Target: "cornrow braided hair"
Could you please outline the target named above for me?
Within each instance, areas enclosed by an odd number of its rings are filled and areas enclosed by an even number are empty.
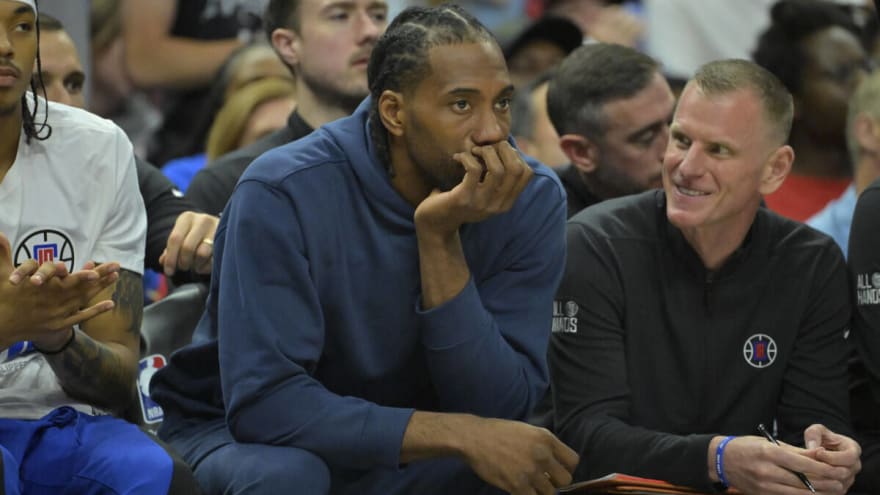
[[[429,51],[432,47],[487,41],[497,42],[493,34],[475,18],[459,6],[452,4],[444,4],[436,7],[410,7],[398,14],[372,50],[367,73],[370,96],[370,133],[378,158],[386,165],[389,175],[394,176],[394,171],[391,164],[387,132],[379,116],[378,106],[380,97],[385,90],[404,92],[412,89],[430,73]]]
[[[30,109],[27,100],[27,91],[22,95],[21,102],[23,125],[26,138],[26,142],[29,146],[33,138],[42,141],[48,139],[51,135],[52,129],[48,122],[48,108],[45,109],[42,123],[37,126],[36,122],[37,114],[39,110],[40,100],[37,96],[38,90],[42,90],[43,97],[47,99],[45,87],[41,76],[42,70],[39,45],[40,41],[40,24],[38,18],[35,26],[37,43],[36,62],[36,70],[31,79],[30,84],[31,90],[33,94],[33,110]],[[37,0],[35,0],[35,5],[39,13]]]

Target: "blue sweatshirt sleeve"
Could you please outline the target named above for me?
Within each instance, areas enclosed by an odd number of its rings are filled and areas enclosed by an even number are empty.
[[[221,382],[229,430],[236,441],[295,447],[311,451],[335,466],[360,469],[397,466],[404,432],[413,410],[404,408],[385,407],[354,397],[343,397],[329,391],[312,377],[324,344],[324,321],[303,248],[303,241],[294,206],[284,192],[263,183],[245,180],[239,184],[225,213],[225,229],[218,232],[219,258],[215,264],[215,276],[219,276],[218,337]]]
[[[530,193],[521,195],[515,208],[508,213],[515,223],[515,231],[503,253],[509,261],[502,269],[480,280],[472,279],[456,297],[438,307],[420,313],[422,338],[432,382],[443,406],[453,411],[464,411],[487,417],[524,419],[543,395],[547,385],[546,351],[550,333],[553,297],[564,269],[566,202],[561,187],[553,178],[535,175]]]

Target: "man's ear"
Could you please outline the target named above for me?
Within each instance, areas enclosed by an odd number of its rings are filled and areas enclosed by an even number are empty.
[[[399,137],[404,134],[406,117],[404,109],[404,94],[389,90],[386,90],[379,96],[378,109],[379,116],[388,133],[393,136]]]
[[[591,140],[583,136],[576,134],[565,134],[560,137],[559,144],[563,152],[577,169],[584,173],[593,173],[598,166],[599,148],[597,144]]]
[[[776,149],[770,156],[764,165],[759,189],[762,195],[767,195],[777,190],[782,184],[790,171],[795,158],[794,151],[790,145],[783,145]]]
[[[271,42],[274,49],[281,59],[290,67],[296,67],[299,63],[301,48],[301,39],[297,33],[290,29],[278,28],[273,31],[271,37]]]

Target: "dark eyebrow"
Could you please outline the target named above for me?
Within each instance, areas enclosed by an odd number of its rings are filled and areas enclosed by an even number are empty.
[[[478,94],[481,92],[477,89],[473,88],[460,87],[456,87],[447,92],[448,95],[457,95],[474,94]],[[498,96],[512,93],[514,90],[514,86],[511,84],[502,89],[498,94]]]
[[[666,120],[659,120],[661,121],[656,121],[644,126],[629,134],[627,138],[628,141],[633,141],[638,139],[642,135],[650,131],[654,131],[660,128],[665,124]]]
[[[472,88],[465,88],[457,87],[459,88],[454,88],[447,92],[448,95],[456,95],[475,94],[479,94],[480,92],[479,90]]]

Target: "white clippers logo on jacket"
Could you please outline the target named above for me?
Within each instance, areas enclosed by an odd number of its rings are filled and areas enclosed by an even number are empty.
[[[74,248],[69,236],[59,230],[43,229],[31,233],[18,243],[14,253],[14,263],[16,267],[30,259],[34,259],[41,265],[46,262],[64,262],[69,272],[73,273],[75,265],[75,257]]]
[[[859,306],[874,305],[880,304],[880,272],[875,272],[871,274],[867,273],[857,274],[857,286],[856,284],[857,303]]]
[[[757,368],[764,368],[772,365],[776,358],[777,354],[777,343],[768,335],[759,333],[753,335],[746,340],[743,349],[743,355],[747,363],[751,366]]]
[[[554,333],[577,333],[578,320],[576,316],[579,309],[578,304],[571,300],[567,301],[553,301],[553,315],[551,331]]]

